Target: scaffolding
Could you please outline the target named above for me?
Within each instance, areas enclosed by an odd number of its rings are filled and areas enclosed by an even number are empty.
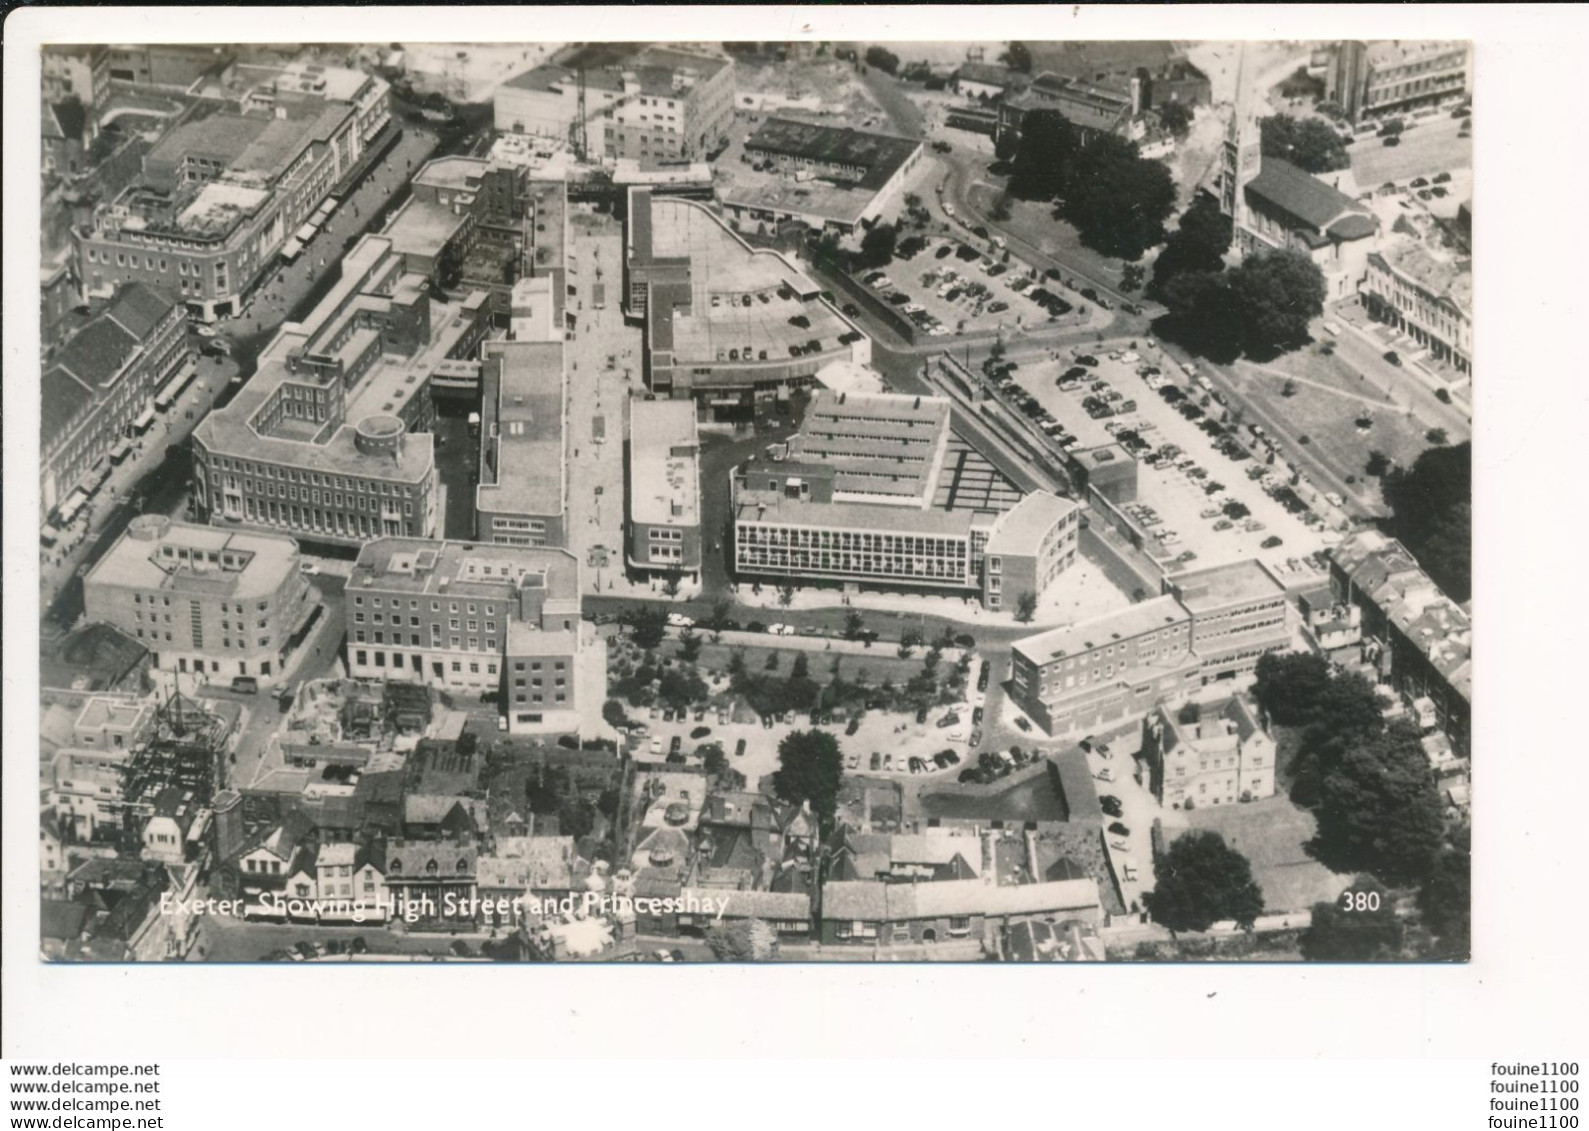
[[[225,744],[230,728],[226,720],[204,708],[201,704],[174,692],[157,707],[155,730],[147,741],[138,745],[122,767],[122,804],[132,815],[151,812],[155,798],[167,788],[175,787],[190,795],[196,806],[207,806],[217,789]]]

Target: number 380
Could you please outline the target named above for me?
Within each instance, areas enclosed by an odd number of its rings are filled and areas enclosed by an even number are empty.
[[[1342,910],[1356,912],[1375,911],[1379,910],[1381,900],[1380,893],[1373,891],[1347,891],[1342,894]]]

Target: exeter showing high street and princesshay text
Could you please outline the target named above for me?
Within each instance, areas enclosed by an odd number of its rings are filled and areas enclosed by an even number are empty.
[[[56,45],[42,51],[40,954],[50,962],[1467,962],[1470,930],[1472,47],[1468,42],[1030,42],[751,42]]]

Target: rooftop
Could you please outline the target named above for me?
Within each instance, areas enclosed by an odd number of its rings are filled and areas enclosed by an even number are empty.
[[[630,402],[630,506],[632,522],[656,525],[694,526],[700,522],[699,445],[694,400],[645,400],[636,398]]]
[[[298,568],[298,543],[284,535],[246,532],[174,521],[161,516],[148,515],[135,518],[115,544],[96,562],[84,579],[87,584],[246,598],[273,596]]]
[[[498,342],[489,343],[482,368],[484,390],[497,389],[495,430],[488,447],[477,494],[477,509],[483,512],[511,512],[544,515],[561,515],[564,509],[567,457],[564,414],[565,408],[564,346],[562,342]]]
[[[454,211],[449,207],[412,195],[392,217],[383,231],[397,253],[436,258],[466,223],[467,217]]]
[[[858,170],[861,188],[873,191],[880,190],[923,144],[920,140],[860,131],[849,127],[837,127],[784,118],[768,118],[746,142],[746,149],[784,155],[827,165],[834,165]]]
[[[925,536],[968,537],[972,529],[993,524],[995,516],[990,513],[966,510],[915,509],[871,503],[819,502],[787,497],[781,489],[766,489],[756,485],[789,472],[790,464],[756,460],[741,469],[753,484],[735,492],[735,517],[740,521],[863,531],[913,533]]]
[[[1256,558],[1199,569],[1190,570],[1173,576],[1172,583],[1182,604],[1195,615],[1241,603],[1284,597],[1285,589]]]
[[[1466,316],[1471,316],[1472,296],[1471,258],[1436,252],[1421,240],[1406,238],[1387,244],[1377,253],[1388,268],[1410,280],[1430,295],[1446,300]]]
[[[1188,621],[1190,616],[1173,595],[1164,595],[1109,614],[1042,632],[1015,642],[1012,648],[1039,665],[1106,645]]]
[[[1012,509],[1000,515],[984,548],[984,554],[1036,555],[1043,540],[1055,526],[1079,509],[1073,501],[1042,491],[1027,495]]]
[[[577,560],[566,550],[542,547],[519,547],[455,541],[437,541],[415,538],[383,538],[363,545],[346,587],[352,593],[366,588],[413,594],[450,594],[514,601],[525,582],[543,587],[549,600],[578,598]]]
[[[1344,240],[1363,238],[1373,234],[1375,226],[1365,206],[1316,177],[1282,159],[1264,156],[1258,173],[1244,186],[1246,191],[1301,221],[1316,232],[1328,232]]]

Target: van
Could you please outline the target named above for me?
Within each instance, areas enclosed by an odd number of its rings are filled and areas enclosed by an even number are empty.
[[[256,677],[240,675],[233,678],[230,686],[232,691],[243,694],[256,694],[260,688]]]
[[[745,754],[747,743],[744,738],[740,738],[737,743],[735,751],[735,757],[741,757]]]

